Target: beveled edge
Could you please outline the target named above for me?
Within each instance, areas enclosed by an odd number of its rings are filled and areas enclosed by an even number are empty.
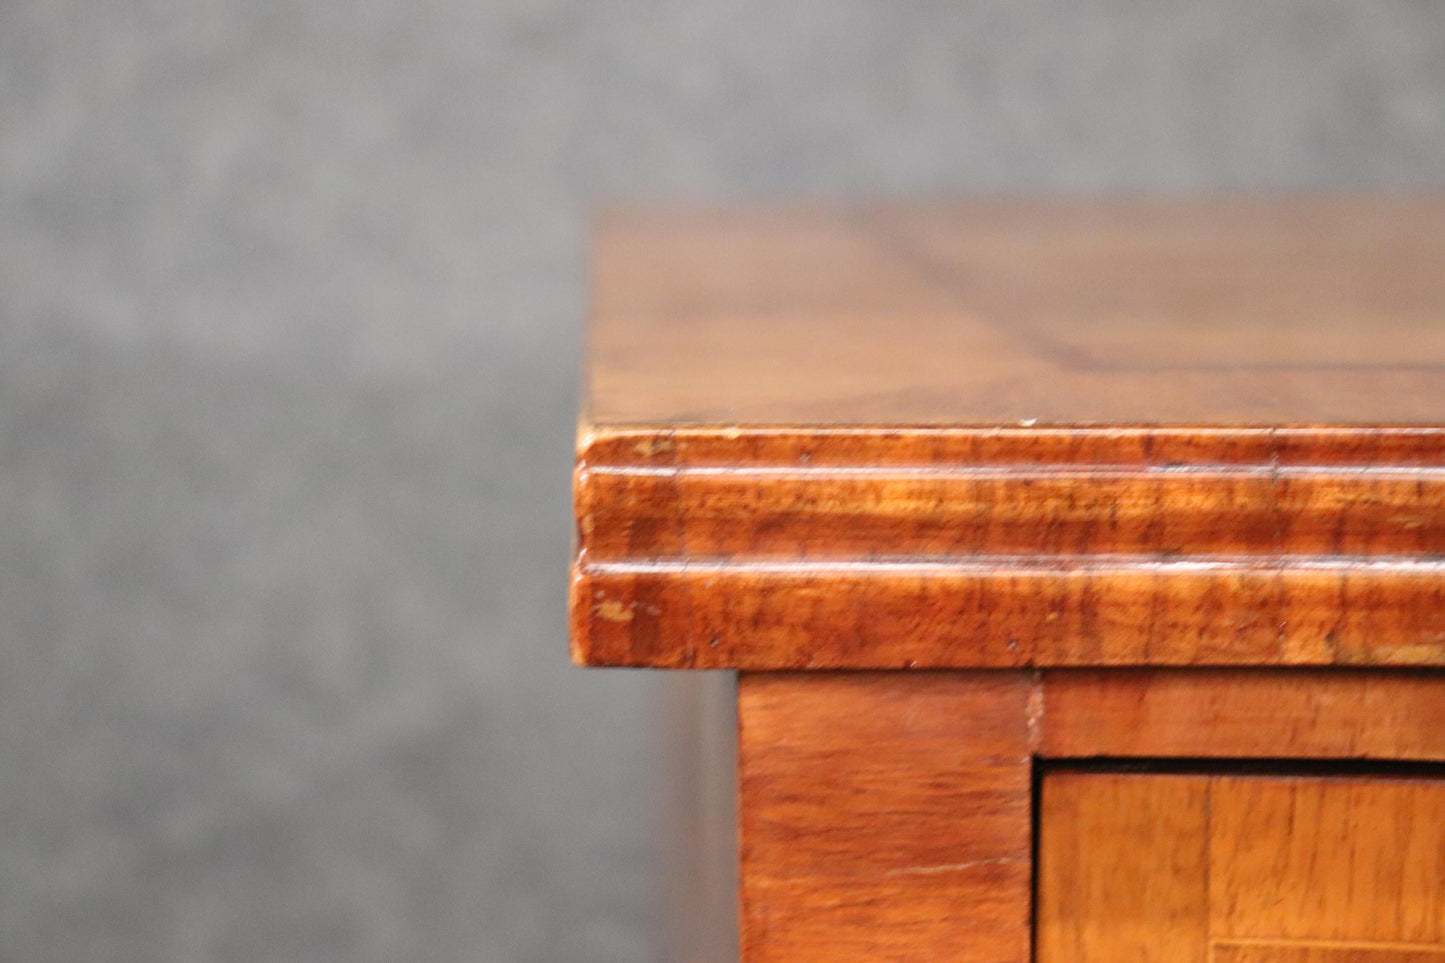
[[[584,426],[580,430],[574,489],[577,529],[570,601],[572,656],[577,664],[748,669],[1136,665],[1445,665],[1445,427],[1411,425],[1246,427],[1140,425],[932,427]],[[1103,474],[1160,500],[1158,521],[1141,514],[1136,551],[1111,551],[1106,537],[1042,551],[979,551],[978,544],[952,544],[944,552],[887,552],[889,532],[917,534],[926,514],[888,501],[889,487],[907,483],[971,488],[977,508],[980,473],[1003,494],[990,508],[1007,505],[1022,525],[1051,523],[1043,514],[1028,517],[1031,479],[1076,477],[1084,494]],[[1262,534],[1287,521],[1279,492],[1311,486],[1309,525],[1226,552],[1217,544],[1150,544],[1150,530],[1207,533],[1251,510]],[[796,504],[842,479],[852,496],[873,497],[872,545],[858,541],[858,504],[839,503],[831,539],[826,509],[800,524]],[[804,533],[803,557],[777,558],[761,530]],[[1348,551],[1318,542],[1331,516],[1343,522]],[[930,531],[957,534],[945,512]]]

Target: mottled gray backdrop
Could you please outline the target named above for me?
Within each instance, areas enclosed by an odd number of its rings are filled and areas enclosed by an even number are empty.
[[[1406,2],[925,2],[341,0],[0,0],[0,961],[658,961],[659,702],[665,678],[567,668],[564,622],[574,379],[587,210],[599,198],[920,195],[979,192],[1445,187],[1445,2]]]

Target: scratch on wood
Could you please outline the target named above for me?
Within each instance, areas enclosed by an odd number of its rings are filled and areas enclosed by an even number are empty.
[[[603,619],[611,622],[622,623],[631,622],[635,616],[633,607],[627,604],[609,599],[594,606],[594,611]]]
[[[676,446],[671,435],[665,437],[644,439],[633,446],[636,453],[643,457],[649,457],[659,454],[673,451]]]
[[[1036,752],[1041,742],[1045,709],[1043,678],[1042,673],[1036,670],[1031,675],[1025,720],[1027,742],[1031,752]]]
[[[902,867],[884,872],[884,876],[927,875],[961,871],[986,866],[1015,864],[1023,861],[1018,859],[1009,857],[993,858],[945,864]]]

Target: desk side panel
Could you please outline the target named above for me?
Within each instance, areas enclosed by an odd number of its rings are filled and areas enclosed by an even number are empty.
[[[989,963],[1026,963],[1030,957],[1032,803],[1028,715],[1031,685],[1024,673],[743,673],[739,689],[742,957],[745,962],[879,959]]]

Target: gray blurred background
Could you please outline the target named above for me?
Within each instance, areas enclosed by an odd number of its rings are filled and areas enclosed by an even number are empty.
[[[588,210],[598,200],[1445,186],[1445,2],[830,2],[374,0],[0,0],[0,961],[662,961],[665,677],[568,668],[564,621],[574,389]]]

